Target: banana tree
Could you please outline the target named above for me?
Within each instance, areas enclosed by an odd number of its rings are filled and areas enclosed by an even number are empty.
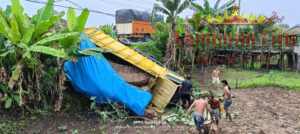
[[[113,25],[105,24],[107,25],[103,25],[99,27],[101,30],[102,31],[106,34],[107,34],[114,38],[115,40],[117,38],[116,31],[114,29],[114,25]]]
[[[176,63],[176,49],[175,40],[176,34],[175,36],[176,26],[176,21],[178,17],[178,15],[188,8],[190,4],[190,0],[157,0],[157,3],[154,4],[154,12],[161,13],[167,16],[167,23],[169,23],[170,27],[169,35],[169,39],[166,47],[164,59],[165,65],[169,67],[174,67]]]
[[[208,0],[204,0],[204,4],[202,5],[199,4],[194,2],[191,3],[191,9],[195,11],[195,13],[191,19],[189,21],[192,26],[193,26],[194,30],[200,32],[204,30],[209,30],[212,32],[216,29],[223,29],[216,26],[211,24],[218,23],[219,23],[224,20],[224,17],[227,18],[223,15],[226,15],[226,11],[230,9],[234,6],[235,0],[230,0],[221,5],[221,0],[217,0],[215,4],[213,5],[212,6]]]
[[[207,16],[208,15],[214,16],[221,15],[227,10],[233,7],[235,2],[235,0],[230,0],[226,2],[222,5],[219,4],[221,4],[221,0],[217,0],[215,4],[213,5],[212,6],[209,2],[209,0],[204,0],[204,4],[202,5],[198,4],[194,2],[191,3],[191,9],[197,12],[200,12]]]
[[[41,66],[37,63],[42,63],[40,56],[43,55],[48,55],[62,59],[71,59],[76,56],[89,55],[97,53],[101,51],[100,49],[80,51],[78,47],[78,43],[80,39],[80,32],[82,32],[89,14],[89,12],[86,8],[77,18],[74,9],[69,9],[68,14],[68,27],[64,29],[60,29],[54,32],[51,32],[65,14],[62,12],[55,12],[53,6],[54,0],[49,0],[45,6],[37,11],[37,14],[30,18],[24,11],[19,0],[11,0],[11,6],[7,7],[6,10],[0,10],[0,36],[3,36],[6,40],[5,45],[0,47],[3,50],[0,50],[0,58],[11,58],[14,65],[10,73],[10,78],[7,86],[12,90],[17,89],[19,90],[20,98],[22,98],[22,94],[23,86],[28,85],[22,79],[28,71],[32,70],[34,71]],[[41,73],[40,70],[35,74]],[[35,81],[37,85],[40,82]],[[28,91],[29,87],[25,87]],[[22,105],[22,99],[20,99],[21,103]]]
[[[67,54],[61,49],[58,49],[47,46],[45,44],[63,39],[72,36],[78,36],[79,33],[74,32],[72,33],[63,33],[48,35],[42,35],[46,32],[60,19],[62,15],[54,15],[54,13],[49,10],[53,4],[53,0],[49,0],[47,6],[41,10],[30,20],[28,16],[24,13],[23,8],[18,0],[11,0],[11,8],[7,8],[5,12],[0,11],[0,33],[10,42],[9,45],[4,48],[1,55],[4,57],[9,56],[13,56],[16,61],[16,64],[14,68],[10,79],[8,85],[12,89],[18,81],[26,62],[36,60],[33,54],[37,52],[59,57],[63,58],[67,58]]]

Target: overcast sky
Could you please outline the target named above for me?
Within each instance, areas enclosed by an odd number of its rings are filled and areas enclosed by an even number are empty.
[[[288,25],[293,26],[300,23],[300,0],[242,0],[241,10],[242,14],[256,14],[270,16],[274,10],[280,15],[285,17],[283,23],[290,24]],[[151,11],[153,4],[156,0],[71,0],[77,3],[82,7],[85,7],[90,9],[97,10],[110,13],[115,13],[116,10],[125,8],[136,9],[144,11]],[[100,14],[92,13],[91,14],[88,21],[88,26],[95,26],[103,24],[111,24],[115,22],[115,18],[110,16]],[[24,4],[26,10],[30,15],[36,12],[41,6],[40,4],[33,3],[23,0],[20,1]],[[56,4],[59,4],[67,6],[71,6],[76,7],[70,3],[63,0],[57,0]],[[5,8],[5,6],[9,4],[11,0],[0,0],[0,7]],[[193,12],[188,10],[181,15],[182,17],[191,16]],[[64,8],[56,7],[56,10],[60,11],[65,10]],[[203,0],[196,0],[197,2],[202,3]],[[213,5],[216,0],[210,0]],[[44,1],[40,0],[38,1]]]

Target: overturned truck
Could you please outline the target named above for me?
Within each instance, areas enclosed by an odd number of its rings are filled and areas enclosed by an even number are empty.
[[[85,30],[86,36],[81,42],[81,49],[87,49],[90,47],[96,47],[96,46],[108,51],[108,53],[101,54],[100,59],[94,56],[80,58],[78,63],[73,63],[70,61],[65,64],[65,71],[74,88],[86,95],[92,97],[96,97],[97,103],[104,103],[112,101],[122,103],[137,115],[144,116],[146,109],[162,113],[167,104],[168,104],[178,88],[184,80],[184,78],[162,66],[149,58],[143,55],[137,51],[130,48],[113,39],[113,38],[94,28],[90,28]]]

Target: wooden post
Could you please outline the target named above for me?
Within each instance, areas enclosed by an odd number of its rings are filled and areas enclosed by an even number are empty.
[[[281,47],[280,50],[280,56],[279,63],[278,63],[281,67],[282,72],[284,69],[284,64],[283,59],[284,61],[284,55]]]
[[[293,68],[293,63],[294,65],[293,60],[294,62],[293,57],[294,57],[293,52],[292,54],[291,52],[287,54],[288,62],[288,68],[292,68],[291,69]]]
[[[297,69],[296,65],[297,67],[297,56],[296,58],[297,54],[293,53],[293,66],[292,70],[296,70]]]
[[[297,56],[297,70],[300,71],[300,55],[298,53]]]
[[[251,64],[250,62],[251,66],[250,64],[250,69],[254,69],[254,66],[255,56],[252,52],[251,57]]]
[[[240,62],[242,68],[244,68],[244,53],[245,52],[241,51],[240,60],[241,64]]]

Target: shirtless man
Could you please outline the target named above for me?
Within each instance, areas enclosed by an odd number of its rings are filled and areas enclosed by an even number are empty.
[[[227,81],[226,80],[222,80],[222,83],[224,87],[224,95],[223,93],[224,99],[224,108],[226,115],[226,119],[230,118],[228,119],[231,121],[232,121],[231,114],[229,112],[229,107],[231,106],[232,102],[232,96],[231,89]]]
[[[204,128],[204,121],[205,121],[203,116],[204,114],[205,109],[209,110],[208,106],[208,102],[207,99],[197,99],[199,100],[195,100],[189,108],[188,111],[189,114],[191,111],[193,107],[194,109],[194,111],[192,115],[197,129],[199,131]]]
[[[212,73],[212,83],[215,84],[220,84],[220,80],[219,75],[220,77],[220,71],[218,67],[214,69]]]

